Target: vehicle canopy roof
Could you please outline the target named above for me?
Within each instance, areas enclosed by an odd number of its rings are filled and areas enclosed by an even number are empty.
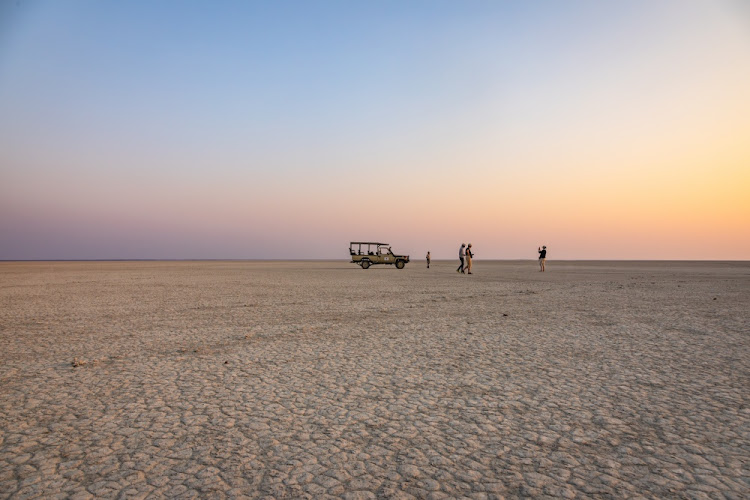
[[[388,243],[372,242],[350,242],[350,246],[357,245],[371,245],[386,246],[390,245]]]

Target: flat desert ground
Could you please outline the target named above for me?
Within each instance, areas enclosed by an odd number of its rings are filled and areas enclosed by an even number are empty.
[[[540,273],[535,261],[476,261],[473,276],[456,274],[456,262],[411,263],[403,270],[379,266],[364,270],[348,262],[68,262],[0,263],[0,498],[266,497],[271,498],[478,498],[550,497],[750,498],[750,262],[549,262],[547,272]]]

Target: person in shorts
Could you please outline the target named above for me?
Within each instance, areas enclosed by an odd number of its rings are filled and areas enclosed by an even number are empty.
[[[539,248],[538,247],[540,272],[544,272],[545,270],[546,252],[547,254],[546,247],[547,246],[541,246],[543,247]]]

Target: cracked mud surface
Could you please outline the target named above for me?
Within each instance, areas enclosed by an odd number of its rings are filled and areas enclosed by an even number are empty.
[[[398,498],[627,497],[748,498],[750,494],[750,263],[549,263],[547,273],[538,273],[535,262],[475,262],[474,276],[457,275],[452,262],[436,262],[429,271],[416,261],[400,271],[390,267],[359,268],[344,262],[174,262],[0,263],[0,498],[143,498],[147,497]]]

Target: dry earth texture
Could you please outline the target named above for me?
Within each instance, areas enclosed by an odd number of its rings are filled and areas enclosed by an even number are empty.
[[[346,262],[170,262],[0,263],[0,498],[275,497],[279,498],[455,498],[551,497],[750,498],[750,327],[750,263],[549,262],[547,273],[539,273],[535,262],[476,262],[474,276],[455,274],[455,262],[411,263],[402,271],[389,266],[363,270]]]

